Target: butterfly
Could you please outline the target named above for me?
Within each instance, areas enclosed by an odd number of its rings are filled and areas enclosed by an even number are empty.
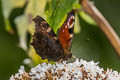
[[[60,29],[58,30],[58,34],[56,35],[53,30],[52,30],[50,26],[42,17],[38,16],[36,16],[33,20],[35,23],[35,30],[32,41],[31,45],[33,46],[37,54],[41,56],[39,57],[42,57],[42,59],[48,59],[48,61],[54,61],[67,60],[71,58],[72,57],[72,53],[70,52],[71,44],[73,36],[74,27],[75,21],[75,14],[73,9],[72,11],[70,11],[67,15],[67,17]]]

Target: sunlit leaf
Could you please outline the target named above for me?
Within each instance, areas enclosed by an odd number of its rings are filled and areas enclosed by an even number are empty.
[[[81,28],[80,25],[79,19],[77,13],[75,16],[75,22],[74,33],[76,34],[80,33]]]
[[[31,13],[33,19],[36,15],[39,15],[43,17],[44,19],[45,15],[44,12],[46,4],[46,0],[29,0],[29,3],[26,9],[25,14],[30,15]]]
[[[15,23],[17,24],[17,32],[18,30],[19,39],[20,43],[19,41],[20,47],[21,47],[25,50],[27,50],[27,43],[26,45],[27,37],[27,32],[31,33],[31,36],[34,32],[34,22],[33,24],[32,20],[35,16],[39,15],[43,17],[45,16],[44,13],[45,6],[46,4],[46,0],[29,0],[29,2],[26,8],[24,15],[20,16],[15,19]],[[39,57],[37,56],[39,55],[35,54],[35,52],[33,53],[31,54],[33,55],[29,55],[31,57],[35,65],[36,63],[36,65],[44,61],[45,63],[45,60],[43,60]],[[30,51],[32,51],[30,47],[29,52],[29,54],[31,53]]]
[[[79,11],[81,12],[79,13],[81,17],[82,18],[88,23],[94,25],[96,25],[95,21],[88,15],[84,12],[83,11]]]
[[[27,45],[26,40],[27,42],[26,37],[27,39],[27,33],[28,27],[27,18],[26,17],[28,16],[25,15],[24,15],[17,17],[15,20],[15,22],[17,26],[16,25],[19,37],[19,46],[25,50],[27,50]]]
[[[2,10],[5,20],[4,18],[5,22],[4,20],[6,26],[5,26],[7,31],[11,30],[11,27],[9,19],[10,14],[13,9],[17,7],[22,7],[26,1],[27,0],[18,0],[20,1],[16,0],[1,0],[2,2],[2,6],[3,10],[2,8],[3,12]]]
[[[38,54],[36,54],[35,50],[31,47],[30,46],[29,55],[33,61],[34,65],[33,63],[34,67],[36,65],[44,62],[48,63],[48,60],[47,59],[43,60],[41,58]]]
[[[68,12],[70,12],[71,9],[72,11],[73,5],[77,0],[68,0],[70,1],[66,0],[53,0],[48,3],[49,7],[48,5],[46,10],[47,16],[47,20],[50,25],[54,30],[56,33],[57,31],[57,29],[60,28],[60,27],[63,23],[65,19],[65,15],[66,16]]]
[[[2,9],[3,7],[2,11],[3,9],[3,14],[5,18],[8,18],[10,14],[10,12],[11,12],[13,8],[20,7],[22,7],[26,1],[27,0],[18,0],[20,1],[16,0],[2,0]]]

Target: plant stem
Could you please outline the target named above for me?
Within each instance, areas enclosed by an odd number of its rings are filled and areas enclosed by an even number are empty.
[[[120,40],[118,36],[111,26],[108,22],[99,11],[89,0],[80,0],[80,4],[82,5],[84,11],[92,17],[96,22],[100,28],[104,33],[107,37],[110,42],[119,56],[120,56]]]

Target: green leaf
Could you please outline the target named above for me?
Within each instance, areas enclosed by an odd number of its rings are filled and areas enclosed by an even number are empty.
[[[50,25],[54,30],[56,33],[57,31],[57,29],[60,28],[63,23],[65,19],[65,15],[66,16],[68,12],[70,12],[71,9],[72,11],[73,5],[77,0],[68,0],[70,1],[66,0],[53,0],[49,2],[48,1],[48,5],[46,9],[47,16],[47,20]]]
[[[15,19],[16,27],[18,32],[19,38],[19,46],[25,50],[27,50],[27,41],[26,43],[27,39],[27,34],[28,26],[27,19],[25,15],[21,15],[23,16],[20,16]]]
[[[75,34],[79,34],[81,30],[79,19],[78,15],[76,13],[75,16],[75,23],[74,32]]]
[[[1,0],[0,1],[0,80],[9,80],[9,79],[11,75],[12,74],[17,72],[19,68],[19,66],[23,65],[23,59],[27,58],[27,55],[26,54],[22,49],[18,48],[16,42],[17,44],[17,35],[15,34],[16,35],[11,35],[6,32],[5,27],[4,19],[2,11],[2,4]],[[6,2],[8,1],[6,0],[5,0]]]
[[[10,14],[10,13],[12,10],[13,9],[17,7],[22,7],[26,1],[24,0],[19,0],[21,1],[15,0],[1,0],[2,2],[2,6],[3,10],[2,8],[3,11],[2,11],[5,18],[8,18]]]
[[[81,12],[79,13],[81,17],[82,18],[88,23],[94,25],[96,25],[96,22],[88,15],[84,12],[83,11],[79,11]]]
[[[6,26],[5,26],[7,31],[11,30],[12,28],[11,29],[12,26],[10,24],[9,17],[12,10],[17,7],[22,7],[26,1],[24,0],[19,0],[21,1],[15,0],[1,0],[2,2],[2,10],[4,18],[5,22],[4,20]]]

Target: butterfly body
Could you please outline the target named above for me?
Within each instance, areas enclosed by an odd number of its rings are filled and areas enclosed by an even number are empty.
[[[68,13],[68,16],[66,20],[58,32],[58,36],[56,36],[56,35],[52,29],[51,29],[49,25],[42,17],[38,16],[33,19],[33,20],[35,23],[35,32],[33,36],[33,42],[31,43],[34,48],[35,49],[37,54],[39,54],[42,58],[43,59],[48,59],[50,61],[55,61],[66,60],[70,58],[71,58],[72,55],[70,51],[69,51],[71,44],[71,38],[73,37],[70,37],[69,27],[68,25],[70,24],[67,24],[71,21],[68,21],[71,17],[72,16],[74,15],[73,12],[72,13]]]

